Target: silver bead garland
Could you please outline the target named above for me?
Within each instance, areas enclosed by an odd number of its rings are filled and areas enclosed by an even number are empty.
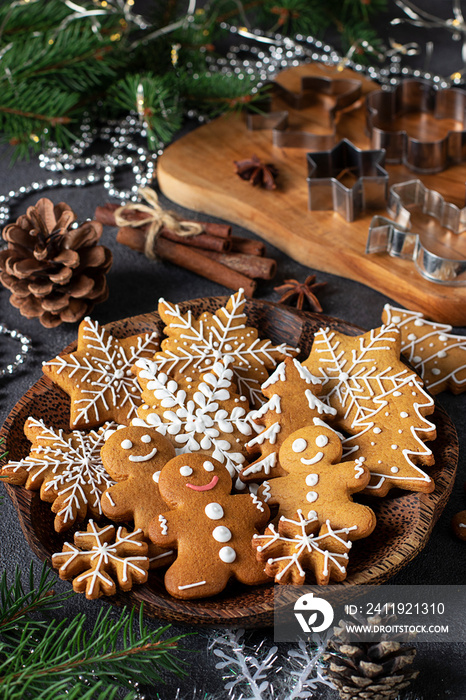
[[[0,378],[13,373],[25,360],[27,355],[31,348],[31,339],[21,333],[17,330],[11,330],[0,324],[0,334],[8,336],[12,339],[20,343],[20,351],[16,356],[14,361],[9,364],[4,368],[0,368]]]

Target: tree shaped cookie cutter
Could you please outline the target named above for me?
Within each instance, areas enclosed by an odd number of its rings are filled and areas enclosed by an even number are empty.
[[[381,216],[374,216],[370,224],[365,254],[383,253],[387,252],[390,256],[413,261],[419,273],[425,278],[438,284],[460,286],[466,286],[466,259],[451,259],[434,254],[425,247],[419,234],[410,230],[410,221],[411,213],[409,208],[417,207],[424,213],[438,220],[442,226],[459,235],[466,230],[466,207],[461,209],[452,203],[446,202],[439,192],[426,188],[420,180],[412,180],[391,186],[388,210],[394,220]]]
[[[422,173],[433,173],[441,171],[453,164],[461,162],[466,159],[466,91],[455,88],[437,89],[431,84],[421,80],[410,79],[401,81],[394,90],[380,90],[370,93],[366,99],[366,120],[373,148],[384,148],[386,152],[386,163],[402,163],[411,170]],[[404,130],[390,130],[389,125],[400,116],[417,112],[431,115],[437,119],[451,119],[462,123],[463,129],[449,131],[445,137],[437,140],[423,140],[413,137]]]
[[[334,210],[350,222],[355,220],[359,215],[367,209],[379,209],[385,206],[387,200],[388,184],[388,174],[383,167],[385,155],[385,150],[362,150],[353,145],[349,140],[344,139],[330,150],[307,154],[309,206],[309,210]],[[338,179],[345,174],[351,174],[356,179],[352,187],[347,187]]]
[[[361,95],[361,81],[352,79],[333,79],[315,76],[304,76],[301,80],[301,89],[299,93],[289,90],[277,82],[271,82],[274,93],[293,109],[302,110],[312,105],[321,97],[333,98],[334,102],[333,106],[325,110],[332,132],[328,134],[318,134],[291,128],[289,124],[289,114],[288,110],[275,111],[264,114],[247,114],[247,125],[249,130],[257,130],[272,129],[272,141],[274,146],[280,147],[303,148],[310,150],[324,150],[332,148],[336,141],[336,131],[337,113],[355,103]]]

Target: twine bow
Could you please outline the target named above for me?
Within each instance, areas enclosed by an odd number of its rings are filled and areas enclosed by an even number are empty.
[[[148,225],[144,252],[146,256],[151,259],[157,259],[154,250],[154,244],[162,229],[166,228],[182,237],[188,237],[197,235],[203,231],[202,225],[196,222],[183,220],[173,212],[163,209],[159,203],[158,197],[155,191],[147,186],[139,189],[138,193],[148,204],[140,202],[127,204],[115,210],[115,222],[118,227],[132,227],[136,228]],[[125,218],[129,211],[134,211],[146,214],[145,218],[136,220]]]

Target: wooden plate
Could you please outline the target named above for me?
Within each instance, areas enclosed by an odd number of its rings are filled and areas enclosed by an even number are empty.
[[[353,545],[348,579],[343,585],[358,583],[380,584],[390,578],[420,552],[427,542],[433,527],[443,509],[452,490],[458,458],[458,443],[455,428],[445,412],[437,406],[433,419],[437,425],[438,437],[432,444],[437,466],[431,471],[437,487],[432,494],[422,494],[398,491],[383,499],[371,499],[371,505],[377,514],[377,528],[371,537]],[[197,601],[181,601],[171,598],[163,588],[161,571],[153,571],[146,585],[137,587],[128,594],[117,594],[109,599],[113,604],[139,606],[142,601],[148,616],[179,623],[225,626],[262,627],[273,624],[273,585],[248,587],[233,583],[218,597]],[[40,418],[57,428],[69,429],[69,398],[44,376],[21,398],[9,415],[0,433],[5,440],[10,459],[19,460],[29,453],[29,443],[23,433],[23,425],[28,416]],[[277,343],[285,341],[301,348],[303,356],[309,352],[315,331],[324,325],[350,335],[359,335],[363,330],[336,319],[314,314],[305,314],[267,302],[249,301],[245,308],[251,324],[260,328],[261,333]],[[5,485],[18,513],[22,529],[32,551],[42,560],[50,562],[52,553],[62,550],[63,541],[70,540],[74,531],[59,535],[53,530],[53,519],[49,504],[41,501],[37,492],[28,491],[21,487]],[[154,312],[109,324],[107,328],[119,338],[136,333],[163,327],[158,314]],[[189,307],[195,315],[219,308],[227,299],[215,297],[184,302],[180,307],[184,313]],[[63,351],[68,352],[75,348],[74,344]]]

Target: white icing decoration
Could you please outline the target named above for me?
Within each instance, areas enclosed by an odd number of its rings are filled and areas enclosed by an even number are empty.
[[[190,466],[186,465],[180,467],[179,471],[181,476],[186,477],[192,475],[193,471],[193,470]]]
[[[362,466],[362,459],[357,459],[354,468],[356,473],[355,474],[355,478],[358,479],[365,473],[365,469]]]
[[[306,440],[303,438],[299,438],[294,440],[292,444],[292,449],[294,453],[300,453],[307,449],[308,444]]]
[[[214,471],[215,468],[211,461],[206,460],[203,464],[203,467],[205,471],[210,472]]]
[[[166,518],[161,514],[159,514],[158,519],[160,524],[161,532],[162,535],[167,535],[168,530],[168,526]]]
[[[319,480],[319,475],[315,473],[312,473],[307,475],[305,481],[306,485],[311,487],[316,486]]]
[[[309,459],[305,459],[303,456],[300,460],[301,463],[307,466],[315,464],[319,462],[323,459],[324,455],[324,453],[320,451],[320,452],[316,453],[316,455]]]
[[[318,447],[324,447],[327,445],[329,441],[327,436],[323,435],[319,435],[316,439],[315,442]]]
[[[217,526],[212,533],[214,539],[219,542],[222,543],[228,542],[232,538],[232,534],[229,528],[222,526]]]
[[[395,466],[391,467],[390,471],[393,473],[397,473],[399,472],[399,468]]]
[[[146,434],[142,436],[141,437],[141,442],[145,443],[146,444],[150,443],[152,438],[151,437],[150,435]]]
[[[232,547],[228,546],[225,546],[220,549],[219,553],[219,557],[224,563],[228,563],[228,564],[232,563],[236,560],[236,556],[237,556],[235,551]]]
[[[270,474],[271,470],[277,465],[277,452],[272,452],[272,453],[261,459],[255,462],[251,465],[245,468],[243,472],[243,476],[247,476],[251,474],[258,473],[262,471],[266,475]]]
[[[155,472],[154,473],[152,477],[152,478],[155,483],[158,483],[161,471],[160,470]]]
[[[441,370],[439,368],[434,367],[431,371],[433,375],[439,375],[441,374]]]
[[[306,498],[308,502],[315,502],[318,498],[318,493],[314,491],[311,491],[306,494]]]
[[[400,416],[403,418],[405,418],[409,416],[409,415],[406,411],[402,411],[401,413],[400,411]]]
[[[397,450],[398,449],[398,445],[394,444],[392,444],[391,447],[393,450]]]
[[[382,432],[381,428],[377,427],[376,426],[373,430],[373,433],[376,434],[380,434]]]
[[[156,455],[158,450],[155,446],[151,451],[151,452],[146,455],[129,455],[129,461],[138,463],[142,462],[149,461]]]
[[[115,507],[115,504],[109,492],[108,491],[103,494],[106,496],[112,507]]]
[[[221,519],[224,515],[224,511],[221,505],[215,502],[213,502],[206,505],[205,509],[205,513],[208,518],[212,520],[217,520]]]
[[[254,492],[250,492],[250,494],[249,494],[252,499],[253,503],[260,512],[264,512],[264,509],[263,504],[261,501]]]
[[[189,589],[194,587],[201,586],[206,584],[206,581],[204,580],[202,581],[201,581],[189,584],[178,586],[178,590],[182,590]]]
[[[132,441],[128,439],[124,439],[121,443],[121,448],[125,450],[128,450],[132,448],[133,446],[133,445]]]

